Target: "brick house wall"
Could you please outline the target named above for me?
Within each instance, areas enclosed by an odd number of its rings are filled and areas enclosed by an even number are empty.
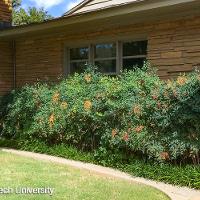
[[[16,55],[17,71],[17,86],[20,87],[26,83],[35,81],[38,79],[49,79],[54,80],[64,72],[64,45],[72,41],[76,43],[77,39],[79,41],[87,39],[94,41],[100,36],[106,38],[115,33],[118,34],[125,34],[142,35],[147,34],[148,44],[148,60],[154,65],[158,67],[158,74],[163,79],[168,79],[172,77],[176,77],[180,72],[188,72],[193,70],[193,67],[200,63],[200,17],[196,17],[185,20],[181,20],[170,22],[165,22],[153,24],[149,24],[126,26],[113,30],[106,30],[99,32],[91,32],[72,35],[66,35],[62,32],[60,32],[56,35],[53,36],[49,35],[44,35],[41,37],[22,38],[16,42],[16,47],[17,51]]]
[[[9,41],[0,41],[0,96],[6,93],[12,89],[13,87],[13,73],[12,54],[12,43]],[[0,32],[1,30],[1,29],[10,25],[11,21],[12,8],[11,7],[11,0],[0,0]]]
[[[148,58],[151,62],[159,67],[159,73],[162,78],[166,79],[175,77],[182,72],[189,72],[193,70],[195,66],[200,66],[200,17],[195,17],[177,21],[165,23],[161,23],[155,26],[154,30],[151,32],[148,38],[149,45],[148,48]]]
[[[10,42],[0,42],[0,96],[5,94],[9,91],[13,89],[13,71],[12,54],[12,43]]]
[[[50,37],[45,36],[41,38],[31,38],[29,39],[23,38],[20,40],[16,41],[16,86],[19,87],[23,86],[26,83],[32,83],[38,80],[52,81],[56,80],[59,76],[63,74],[63,61],[64,51],[61,40]]]
[[[12,5],[11,0],[0,0],[0,28],[4,28],[2,27],[7,26],[11,23],[12,11]]]
[[[57,80],[57,77],[64,74],[64,47],[69,43],[76,43],[76,41],[83,41],[87,40],[94,41],[100,37],[103,38],[107,38],[127,34],[133,36],[133,41],[135,35],[146,35],[148,42],[148,60],[154,65],[158,67],[158,75],[163,79],[167,79],[175,77],[181,72],[188,72],[192,71],[194,67],[200,64],[200,17],[193,17],[174,21],[164,21],[155,23],[135,24],[118,27],[114,29],[108,28],[97,32],[93,31],[83,32],[76,34],[68,34],[63,31],[56,31],[58,32],[49,34],[45,33],[32,36],[24,36],[16,39],[16,86],[20,87],[27,83],[32,83],[37,81],[38,79],[43,80]],[[12,66],[10,49],[11,49],[7,42],[0,45],[0,55],[2,62],[0,62],[0,67],[6,70],[5,72],[1,72],[1,82],[4,82],[4,86],[0,86],[1,93],[4,93],[10,90],[12,83]],[[4,46],[8,44],[8,48]],[[7,80],[8,84],[5,83]]]

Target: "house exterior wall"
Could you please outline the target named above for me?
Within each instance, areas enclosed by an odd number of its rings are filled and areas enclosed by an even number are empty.
[[[196,17],[189,19],[175,22],[161,23],[155,26],[151,32],[148,37],[148,58],[150,62],[158,66],[159,70],[159,74],[161,78],[166,79],[175,77],[182,72],[188,72],[193,70],[195,66],[200,67],[200,17]]]
[[[5,94],[13,88],[13,73],[12,54],[12,43],[10,42],[0,41],[0,96],[1,96]],[[12,10],[11,6],[12,6],[11,0],[0,0],[0,30],[5,27],[10,26],[11,22],[11,18]]]
[[[2,27],[7,26],[11,23],[12,5],[11,0],[0,0],[0,28],[4,28]]]
[[[63,50],[62,41],[58,38],[57,40],[53,37],[43,37],[41,38],[35,38],[24,39],[16,41],[16,87],[20,87],[27,83],[33,83],[39,80],[49,81],[56,80],[59,76],[63,74],[63,61],[62,63],[64,52],[63,54],[64,48]]]
[[[143,40],[144,38],[148,40],[148,60],[154,65],[158,67],[158,75],[163,79],[167,79],[175,77],[181,72],[188,72],[193,70],[194,66],[198,66],[200,63],[200,16],[191,18],[174,21],[157,22],[153,24],[152,23],[140,24],[135,24],[117,27],[118,28],[106,28],[96,31],[82,32],[78,34],[66,34],[65,31],[59,31],[53,34],[44,34],[37,36],[27,36],[16,40],[16,86],[20,87],[26,83],[32,83],[38,80],[57,80],[57,77],[64,74],[65,68],[64,60],[65,54],[64,52],[65,46],[77,45],[82,42],[93,41],[94,43],[100,39],[106,42],[110,40],[119,40],[123,41],[126,37],[130,40],[140,39]],[[6,61],[10,64],[10,60]],[[7,87],[8,91],[11,87]],[[3,67],[6,68],[7,64]],[[6,60],[6,57],[2,58]]]
[[[0,96],[5,94],[13,88],[13,71],[12,54],[12,43],[10,42],[0,42]]]

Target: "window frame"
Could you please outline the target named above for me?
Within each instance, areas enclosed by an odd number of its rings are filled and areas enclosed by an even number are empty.
[[[68,71],[67,69],[68,73],[69,74],[73,73],[71,71],[71,64],[74,63],[80,63],[85,62],[87,63],[88,62],[89,64],[90,60],[90,49],[89,45],[82,45],[80,46],[76,46],[69,48],[68,49],[68,54],[67,58],[68,57],[67,65]],[[70,57],[70,50],[73,49],[80,49],[83,48],[88,48],[88,59],[75,59],[71,60]]]
[[[121,49],[122,47],[122,52],[121,56],[122,62],[121,60],[122,64],[122,69],[120,70],[123,70],[124,66],[123,62],[124,64],[124,59],[136,59],[141,58],[146,59],[147,58],[148,50],[148,40],[146,39],[142,39],[144,40],[127,40],[122,42],[122,46]],[[146,41],[147,43],[147,52],[145,56],[145,54],[141,55],[143,54],[139,55],[129,56],[124,56],[123,53],[123,45],[124,43],[128,43],[131,42],[129,43],[134,42],[143,42],[141,41]]]
[[[99,42],[92,45],[93,56],[92,58],[92,62],[94,65],[96,61],[110,61],[115,60],[116,62],[116,67],[117,65],[117,42],[115,41],[111,41],[109,42]],[[103,44],[115,44],[116,53],[114,54],[116,54],[115,57],[99,58],[95,58],[95,47],[96,45],[100,45]],[[116,68],[116,72],[103,73],[106,75],[116,75],[117,73],[117,66]]]
[[[138,38],[140,39],[128,38],[130,39],[116,40],[104,40],[93,42],[95,41],[90,41],[82,43],[75,45],[65,45],[64,52],[64,74],[66,75],[70,75],[70,62],[71,64],[70,57],[70,49],[75,48],[79,48],[88,47],[88,62],[89,64],[93,64],[96,62],[94,61],[112,60],[115,58],[116,60],[116,73],[105,73],[105,75],[118,75],[123,69],[123,59],[140,58],[144,58],[144,59],[148,57],[148,39],[146,38]],[[123,56],[123,43],[130,42],[138,42],[140,41],[147,41],[147,54],[145,55]],[[116,45],[116,57],[101,58],[99,58],[95,59],[95,49],[94,51],[95,45],[102,44],[112,44],[110,43],[115,43]],[[82,61],[84,60],[80,60],[80,62]]]

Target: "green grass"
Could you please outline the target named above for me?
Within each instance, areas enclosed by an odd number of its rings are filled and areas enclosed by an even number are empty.
[[[48,187],[55,188],[53,196],[45,195],[22,195],[10,194],[4,195],[0,194],[0,200],[45,200],[49,199],[58,200],[128,200],[168,200],[169,198],[165,195],[159,191],[153,188],[146,186],[128,182],[116,179],[108,178],[97,175],[92,174],[87,171],[80,170],[72,168],[67,166],[61,165],[25,158],[10,154],[6,153],[0,152],[0,171],[1,175],[0,180],[0,188],[5,187],[13,188],[20,187],[32,187],[30,188]]]
[[[28,151],[47,154],[61,157],[74,160],[101,165],[118,169],[125,172],[137,177],[142,177],[153,180],[167,183],[175,185],[184,186],[197,189],[200,189],[200,165],[182,165],[162,164],[154,163],[149,161],[147,162],[137,159],[131,159],[130,161],[126,161],[122,162],[117,156],[114,161],[112,159],[112,155],[108,155],[103,158],[95,156],[93,152],[85,152],[81,151],[74,147],[65,145],[64,144],[51,146],[46,145],[44,142],[36,141],[23,141],[7,140],[0,138],[0,147],[5,147],[18,149]]]

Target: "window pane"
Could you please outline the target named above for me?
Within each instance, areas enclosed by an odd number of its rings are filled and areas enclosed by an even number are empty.
[[[89,52],[89,48],[87,47],[83,47],[85,48],[74,48],[70,49],[70,60],[75,60],[88,59]]]
[[[116,60],[105,60],[101,61],[96,61],[95,64],[98,68],[98,70],[102,73],[116,73]]]
[[[112,43],[114,44],[101,44],[95,45],[94,52],[95,50],[95,58],[105,58],[116,57],[116,44]]]
[[[70,74],[79,73],[83,73],[86,67],[86,62],[73,62],[75,63],[70,63]]]
[[[129,56],[142,55],[146,55],[147,53],[147,41],[138,41],[136,42],[129,42],[123,43],[123,56]]]
[[[141,58],[132,58],[130,59],[123,59],[123,69],[132,70],[136,67],[140,67],[139,68],[143,67],[144,61],[147,59]]]

